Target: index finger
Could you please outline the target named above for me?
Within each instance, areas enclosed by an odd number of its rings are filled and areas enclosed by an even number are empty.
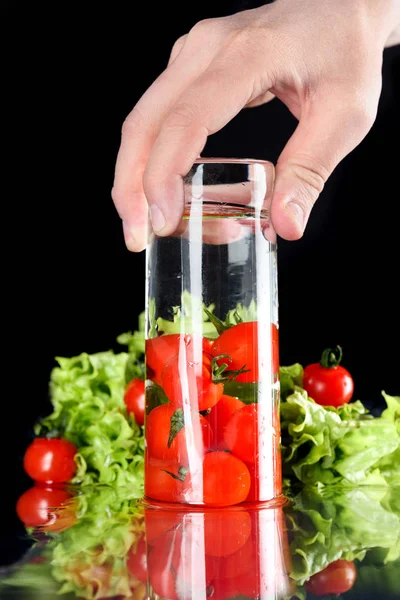
[[[159,235],[168,235],[174,232],[183,214],[184,200],[183,178],[188,172],[204,148],[208,136],[216,132],[226,125],[247,104],[256,96],[254,77],[243,55],[237,56],[229,51],[219,54],[210,65],[184,92],[172,107],[161,126],[159,134],[152,148],[144,175],[144,189],[149,206],[153,229]]]

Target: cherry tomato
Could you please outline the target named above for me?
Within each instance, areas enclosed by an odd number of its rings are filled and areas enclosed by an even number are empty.
[[[303,382],[303,387],[314,401],[320,405],[337,407],[349,402],[353,396],[354,388],[354,383],[351,374],[344,367],[339,364],[342,356],[342,351],[339,346],[333,349],[326,349],[323,354],[320,363],[314,363],[309,365],[304,369]]]
[[[201,345],[203,351],[207,353],[211,354],[212,345],[212,341],[206,338],[203,338],[189,334],[170,334],[160,336],[146,341],[146,366],[149,372],[148,377],[157,384],[161,386],[161,374],[165,365],[172,357],[177,355],[182,352],[185,352],[188,361],[193,360],[194,349]]]
[[[259,366],[258,339],[258,322],[245,322],[231,327],[222,333],[213,345],[213,355],[216,357],[220,355],[228,355],[231,359],[230,363],[226,358],[220,360],[221,363],[225,361],[229,363],[229,369],[235,371],[243,368],[247,371],[235,377],[235,381],[240,382],[255,382],[259,381]],[[278,329],[273,323],[271,326],[271,337],[272,369],[273,373],[277,373],[279,369],[279,358]],[[268,368],[268,365],[261,365],[261,368]]]
[[[180,514],[174,511],[161,509],[157,508],[156,510],[149,508],[151,509],[145,509],[145,519],[146,541],[148,545],[152,546],[158,543],[159,540],[167,533],[177,528],[181,521]]]
[[[204,512],[204,535],[205,553],[210,556],[219,558],[228,556],[237,552],[246,544],[250,537],[252,526],[251,518],[249,512],[244,510],[218,510],[215,509]]]
[[[187,445],[189,442],[187,435],[185,426],[182,427],[184,416],[183,410],[172,404],[164,404],[153,409],[147,417],[146,430],[146,442],[149,455],[153,458],[164,460],[173,460],[180,465],[185,465],[187,462]],[[197,413],[193,413],[191,423],[192,430],[190,439],[193,439],[196,450],[201,455],[210,448],[212,437],[211,427],[205,418]],[[170,435],[180,427],[178,432],[170,442]]]
[[[259,501],[266,501],[279,496],[282,492],[282,475],[281,454],[279,448],[279,437],[274,436],[271,438],[272,450],[272,463],[266,462],[261,476],[258,460],[254,463],[246,463],[251,477],[251,483],[249,492],[246,501],[250,502]],[[265,469],[266,465],[270,465],[270,470]]]
[[[173,462],[152,461],[150,458],[146,463],[145,490],[145,495],[150,498],[157,500],[168,502],[185,502],[185,493],[190,493],[191,488],[190,477],[190,473],[180,474],[179,471],[180,467]]]
[[[178,355],[170,359],[165,366],[162,373],[162,386],[166,395],[174,405],[181,406],[184,404],[190,404],[194,410],[199,411],[207,410],[215,405],[220,399],[223,393],[223,383],[216,384],[212,382],[211,371],[211,362],[208,355],[203,354],[201,363],[190,361],[183,364],[183,373],[182,370],[182,360]]]
[[[145,381],[138,379],[132,379],[128,384],[124,396],[124,401],[128,413],[133,415],[137,424],[141,426],[144,426],[145,403]]]
[[[249,404],[234,413],[229,420],[224,429],[224,441],[227,447],[235,456],[248,463],[254,463],[259,453],[259,433],[258,408],[256,404]]]
[[[222,451],[215,451],[205,455],[203,463],[203,500],[205,505],[212,506],[227,506],[237,504],[245,500],[249,492],[251,480],[248,468],[241,460],[229,453]]]
[[[76,515],[72,504],[71,503],[73,495],[65,490],[39,486],[34,486],[22,494],[17,502],[16,511],[19,518],[27,527],[42,527],[49,531],[60,531],[68,528],[75,524],[76,520]]]
[[[76,471],[76,464],[74,458],[77,452],[77,448],[69,441],[62,439],[58,439],[36,438],[26,450],[23,463],[25,471],[34,481],[44,483],[66,483],[72,479]]]
[[[315,596],[336,595],[344,594],[352,588],[355,582],[357,573],[353,562],[346,560],[338,560],[333,562],[320,572],[313,575],[306,584],[306,590]]]
[[[227,449],[226,445],[224,441],[224,428],[232,414],[246,405],[243,402],[237,398],[223,394],[218,402],[206,417],[207,420],[210,424],[213,434],[213,448],[218,449]]]
[[[141,537],[130,549],[127,558],[127,568],[138,580],[143,582],[147,582],[147,549],[145,537]]]

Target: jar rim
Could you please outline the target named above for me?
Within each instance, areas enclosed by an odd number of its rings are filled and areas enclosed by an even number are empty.
[[[216,157],[200,157],[194,161],[192,165],[205,164],[232,164],[245,165],[247,164],[252,165],[257,164],[266,165],[270,165],[274,166],[272,162],[267,160],[250,158],[238,158]]]

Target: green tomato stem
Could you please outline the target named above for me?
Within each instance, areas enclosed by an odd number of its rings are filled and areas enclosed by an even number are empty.
[[[321,366],[328,369],[336,367],[341,363],[343,353],[341,346],[338,345],[333,348],[327,348],[323,351],[320,362]]]

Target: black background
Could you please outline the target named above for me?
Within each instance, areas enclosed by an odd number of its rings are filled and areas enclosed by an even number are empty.
[[[6,503],[1,562],[11,562],[21,550],[23,529],[14,512],[15,500],[30,483],[22,472],[22,457],[36,419],[49,411],[47,384],[54,357],[114,348],[117,334],[136,327],[138,314],[144,307],[144,254],[133,255],[125,249],[121,225],[110,196],[122,122],[140,96],[165,66],[174,41],[200,19],[227,14],[257,3],[220,1],[216,2],[155,4],[120,1],[107,2],[5,3],[2,9],[3,37],[6,41],[2,121],[2,243],[3,353],[1,418],[3,446],[1,496]],[[344,350],[343,364],[354,374],[356,396],[372,407],[381,405],[381,390],[399,394],[399,229],[400,213],[399,168],[400,46],[384,51],[383,87],[377,120],[366,139],[335,170],[313,212],[303,240],[296,242],[279,241],[280,338],[282,364],[315,362],[325,346],[340,343]],[[244,111],[229,125],[210,139],[203,155],[261,158],[275,162],[297,122],[278,100],[263,107]]]

